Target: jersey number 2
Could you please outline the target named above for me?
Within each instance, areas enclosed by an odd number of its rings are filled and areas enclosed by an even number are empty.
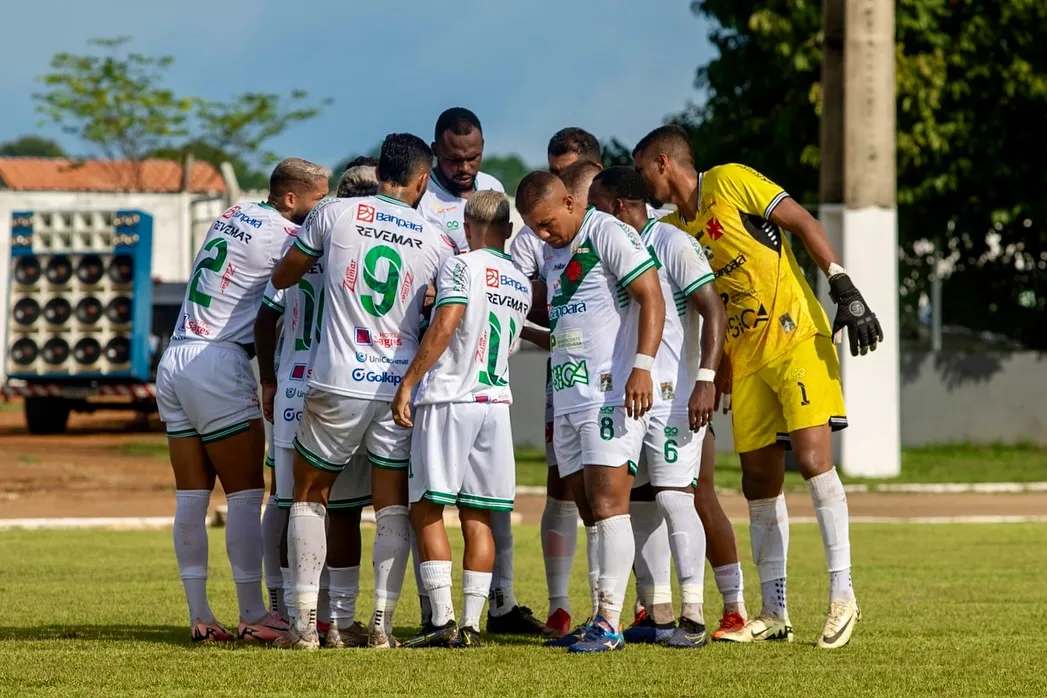
[[[210,306],[212,297],[198,289],[202,275],[205,270],[220,272],[224,266],[227,255],[227,242],[220,238],[215,238],[205,245],[204,252],[214,251],[216,257],[201,259],[194,271],[190,285],[189,301],[206,308]]]

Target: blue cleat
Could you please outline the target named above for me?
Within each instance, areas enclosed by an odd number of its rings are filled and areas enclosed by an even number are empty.
[[[624,631],[623,636],[626,643],[633,644],[659,644],[668,641],[673,635],[676,628],[675,623],[657,624],[652,617],[647,616]]]
[[[593,622],[590,618],[567,634],[560,638],[550,640],[544,643],[545,647],[567,648],[579,642],[587,633]]]
[[[601,617],[597,617],[583,638],[567,648],[569,652],[578,653],[592,653],[623,649],[625,643],[622,633]]]
[[[681,618],[679,626],[672,635],[671,639],[667,643],[669,647],[691,649],[697,649],[702,647],[706,644],[708,639],[705,625],[696,622],[688,618]]]

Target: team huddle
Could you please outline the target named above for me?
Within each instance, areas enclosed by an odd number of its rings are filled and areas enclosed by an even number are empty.
[[[875,349],[883,334],[816,220],[771,181],[741,164],[696,171],[686,131],[670,125],[654,129],[633,150],[634,167],[601,167],[599,141],[581,128],[562,129],[548,143],[549,170],[527,174],[514,199],[526,227],[514,232],[508,200],[499,181],[482,172],[483,132],[474,113],[455,107],[440,114],[431,146],[412,134],[387,135],[378,157],[351,161],[328,199],[328,169],[293,157],[275,166],[266,202],[233,205],[212,226],[196,259],[177,326],[157,372],[158,401],[176,480],[175,549],[195,641],[261,642],[290,647],[479,647],[485,605],[487,634],[530,634],[571,652],[602,652],[641,642],[696,649],[709,642],[793,641],[786,600],[787,513],[782,492],[785,448],[792,448],[814,503],[829,568],[829,609],[818,647],[845,646],[861,616],[852,585],[847,501],[832,461],[831,431],[847,426],[834,339],[846,328],[854,356]],[[550,607],[544,624],[514,597],[512,510],[516,491],[509,358],[523,340],[548,351],[546,390],[547,501],[540,525]],[[758,616],[748,617],[734,532],[715,495],[713,413],[731,410],[763,605]],[[206,517],[216,478],[227,496],[226,545],[240,605],[236,633],[218,623],[208,603]],[[374,507],[374,609],[366,624],[355,617],[360,584],[362,510]],[[784,231],[800,239],[827,278],[838,311],[832,326],[797,265]],[[413,562],[423,626],[408,640],[393,637],[393,620],[410,558]],[[568,595],[580,518],[584,526],[592,610],[576,624]],[[455,616],[451,550],[444,524],[444,507],[456,506],[464,540],[461,617]],[[724,602],[719,626],[707,632],[703,606],[706,558]],[[623,630],[626,588],[636,576],[635,620]],[[673,607],[670,561],[675,568],[681,603]],[[274,470],[267,504],[265,498],[263,461]],[[251,359],[257,357],[261,399]]]

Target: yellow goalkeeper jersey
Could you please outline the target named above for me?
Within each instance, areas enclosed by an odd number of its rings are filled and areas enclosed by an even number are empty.
[[[806,280],[781,229],[769,220],[772,211],[788,195],[782,188],[751,168],[736,163],[715,167],[699,175],[699,207],[695,220],[685,221],[677,211],[661,219],[694,236],[704,248],[715,275],[715,286],[725,305],[728,317],[725,350],[731,359],[735,380],[752,374],[802,341],[816,335],[832,336],[826,314]]]

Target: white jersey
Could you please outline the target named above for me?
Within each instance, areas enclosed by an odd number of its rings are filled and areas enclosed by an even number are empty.
[[[661,341],[652,371],[655,393],[652,413],[669,415],[686,414],[691,391],[695,383],[701,356],[700,345],[701,317],[690,305],[688,298],[699,288],[714,281],[714,276],[706,257],[696,239],[672,225],[658,222],[652,217],[639,235],[659,268],[659,277],[666,304],[666,318]]]
[[[422,197],[417,207],[427,221],[431,223],[437,231],[447,236],[454,244],[457,254],[467,252],[469,248],[464,229],[464,211],[467,200],[449,192],[438,182],[434,171],[430,176],[427,191]],[[504,188],[498,179],[483,172],[478,172],[474,181],[475,191],[490,190],[504,192]]]
[[[624,390],[637,348],[636,314],[629,313],[630,299],[625,288],[644,272],[655,267],[655,263],[633,228],[611,216],[589,207],[574,242],[564,248],[545,246],[543,275],[548,291],[554,414],[559,416],[593,407],[613,407],[624,405]]]
[[[648,219],[660,219],[676,211],[674,208],[663,208],[657,209],[648,203],[645,206]]]
[[[172,335],[173,340],[189,339],[253,344],[253,327],[263,292],[288,238],[296,236],[300,227],[282,216],[268,203],[245,202],[228,209],[211,226],[197,255],[181,309],[181,318]]]
[[[512,397],[509,382],[509,357],[519,341],[519,335],[531,306],[531,291],[529,281],[514,265],[510,257],[501,251],[486,248],[448,259],[438,275],[434,313],[441,305],[462,304],[466,306],[464,315],[453,336],[450,345],[420,383],[416,397],[416,404],[483,402],[512,404]]]
[[[524,226],[513,239],[510,245],[510,254],[515,265],[530,281],[539,277],[543,264],[543,253],[542,249],[543,243],[529,226]]]
[[[418,347],[422,307],[428,286],[434,282],[441,263],[454,252],[451,244],[436,234],[416,209],[388,196],[380,196],[323,200],[312,210],[294,244],[297,248],[309,255],[326,260],[323,289],[324,301],[319,344],[308,384],[324,391],[355,398],[390,401]]]

